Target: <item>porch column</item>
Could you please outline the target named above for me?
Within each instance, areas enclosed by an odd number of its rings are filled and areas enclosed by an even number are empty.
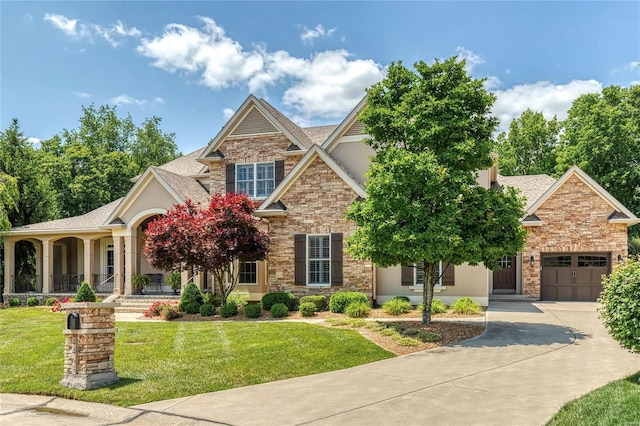
[[[42,240],[42,252],[43,256],[42,269],[42,292],[46,294],[51,293],[53,289],[52,284],[54,265],[54,255],[53,250],[54,240]]]
[[[114,292],[121,294],[125,294],[124,281],[124,275],[125,271],[124,267],[125,263],[124,259],[124,238],[119,236],[118,237],[114,236],[113,238],[114,244]]]
[[[14,293],[14,282],[13,277],[15,270],[15,241],[6,239],[5,237],[4,242],[4,293]]]
[[[95,270],[94,249],[94,241],[90,239],[83,239],[84,253],[83,271],[84,277],[84,281],[87,281],[93,288],[92,277]]]
[[[203,290],[204,280],[204,274],[202,273],[196,273],[195,275],[194,273],[193,280],[194,284],[202,291]]]
[[[138,274],[137,249],[138,244],[137,237],[137,233],[135,229],[131,229],[131,234],[124,237],[125,245],[126,249],[125,258],[125,268],[126,272],[125,283],[125,294],[133,294],[132,284],[131,282],[132,276]]]
[[[35,249],[35,275],[38,276],[44,276],[42,275],[43,269],[42,271],[43,263],[43,245],[41,241],[35,241],[33,242]]]

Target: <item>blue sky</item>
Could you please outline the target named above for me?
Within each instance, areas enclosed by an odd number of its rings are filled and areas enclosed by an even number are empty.
[[[25,135],[36,141],[78,126],[82,105],[116,104],[120,115],[130,114],[136,123],[153,115],[161,117],[163,131],[175,133],[178,146],[184,154],[206,145],[250,92],[263,97],[302,126],[338,123],[364,94],[364,88],[381,79],[389,62],[401,60],[407,65],[457,55],[466,58],[468,71],[477,78],[487,78],[486,87],[498,96],[493,111],[501,120],[501,129],[528,107],[563,119],[572,100],[584,93],[596,92],[606,86],[640,84],[640,2],[355,2],[171,2],[167,1],[107,2],[0,2],[0,124],[3,131],[16,116]]]

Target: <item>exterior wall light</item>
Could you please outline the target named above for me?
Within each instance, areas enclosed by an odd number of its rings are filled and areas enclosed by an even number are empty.
[[[617,259],[618,262],[622,262],[623,260],[623,256],[620,254],[618,254]]]
[[[531,266],[534,266],[535,264],[535,259],[533,255],[531,255],[529,259],[529,262]]]

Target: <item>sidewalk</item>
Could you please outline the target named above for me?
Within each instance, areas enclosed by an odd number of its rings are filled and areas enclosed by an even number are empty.
[[[602,385],[640,370],[640,358],[623,350],[607,334],[597,317],[595,303],[548,303],[494,302],[487,312],[487,332],[461,344],[413,354],[339,371],[124,408],[45,397],[18,395],[0,395],[0,424],[36,425],[159,424],[191,425],[206,424],[249,425],[368,425],[372,424],[433,425],[542,425],[566,402]],[[35,409],[39,405],[81,414],[87,417],[72,417],[63,413],[44,413]]]

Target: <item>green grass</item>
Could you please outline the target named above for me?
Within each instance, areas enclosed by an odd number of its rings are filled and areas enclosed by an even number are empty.
[[[637,425],[640,421],[640,384],[638,380],[640,372],[629,377],[612,382],[581,397],[566,404],[551,420],[548,425],[553,426],[586,425],[612,426],[623,425]]]
[[[63,372],[64,341],[63,330],[64,314],[51,313],[48,308],[7,308],[0,311],[0,392],[40,394],[126,406],[296,377],[346,368],[394,356],[370,342],[353,330],[338,329],[299,323],[191,322],[159,322],[117,323],[116,350],[116,370],[120,379],[117,384],[101,389],[89,391],[72,390],[59,385]]]

